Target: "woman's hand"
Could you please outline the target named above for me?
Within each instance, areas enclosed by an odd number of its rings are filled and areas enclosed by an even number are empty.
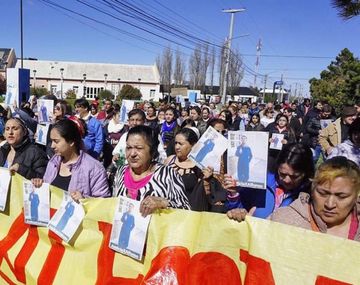
[[[227,215],[229,219],[232,219],[237,221],[240,222],[244,221],[246,216],[248,215],[252,216],[254,213],[256,209],[256,207],[252,207],[248,213],[247,210],[242,208],[233,209],[227,212]]]
[[[209,166],[210,167],[205,167],[202,171],[204,177],[202,178],[207,179],[208,179],[213,176],[213,174],[214,168]]]
[[[115,154],[114,156],[113,154],[112,160],[115,162],[119,160],[120,156],[119,154]]]
[[[289,142],[285,139],[282,139],[281,142],[283,144],[287,144]]]
[[[170,205],[169,204],[168,200],[164,199],[165,198],[151,196],[147,196],[144,200],[141,201],[140,206],[140,213],[141,213],[143,217],[145,217],[150,214],[151,214],[157,210],[158,209],[163,209],[168,207]]]
[[[236,187],[236,180],[230,175],[226,174],[224,175],[223,186],[227,191],[232,192],[237,192]]]
[[[41,187],[43,183],[43,179],[39,178],[35,178],[31,179],[31,181],[33,185],[35,188],[39,188]]]
[[[80,192],[78,191],[74,191],[70,193],[70,195],[75,202],[79,203],[79,200],[84,198]]]
[[[17,171],[18,173],[19,168],[19,164],[17,163],[16,163],[12,165],[9,169],[11,175],[14,175]]]

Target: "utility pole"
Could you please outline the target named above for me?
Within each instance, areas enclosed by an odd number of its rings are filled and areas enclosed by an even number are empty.
[[[265,99],[266,88],[268,75],[266,73],[264,80],[264,86],[262,99],[262,103],[264,103]]]
[[[245,11],[245,9],[229,9],[227,10],[223,10],[224,13],[230,13],[231,15],[230,27],[228,40],[227,41],[227,47],[225,48],[226,56],[225,69],[223,82],[222,99],[222,104],[225,105],[226,101],[228,78],[229,63],[230,61],[231,44],[233,32],[234,16],[235,13]]]
[[[21,68],[23,68],[23,2],[24,1],[20,0],[20,32],[21,36],[20,34],[21,48]]]
[[[280,104],[283,100],[283,94],[282,85],[280,85],[280,89],[279,92],[280,90],[279,97],[279,102]],[[283,82],[283,74],[281,74],[281,80],[279,81]]]
[[[260,56],[262,45],[261,39],[260,38],[256,47],[256,60],[255,67],[254,84],[254,88],[256,88],[257,75],[260,62]]]

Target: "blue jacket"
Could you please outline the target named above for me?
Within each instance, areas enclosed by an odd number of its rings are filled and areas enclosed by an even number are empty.
[[[104,137],[103,130],[101,122],[96,119],[92,117],[86,122],[87,124],[87,133],[83,140],[86,152],[96,159],[99,157],[103,149],[104,141]]]
[[[235,208],[244,208],[248,211],[255,206],[256,210],[253,216],[260,218],[267,218],[275,209],[275,192],[278,185],[276,178],[274,173],[267,173],[267,186],[266,190],[262,189],[257,189],[238,187],[239,196],[235,199],[226,201],[226,206],[228,211]],[[304,182],[299,188],[292,191],[291,194],[284,199],[279,207],[284,207],[289,205],[298,198],[300,192],[308,192],[309,183]]]

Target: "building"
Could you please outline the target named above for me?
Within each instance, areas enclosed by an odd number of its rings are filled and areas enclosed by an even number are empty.
[[[8,48],[0,48],[0,77],[5,78],[6,78],[6,69],[9,68],[14,67],[16,63],[16,55],[14,49]]]
[[[93,63],[53,61],[33,60],[23,60],[23,67],[30,70],[30,83],[31,87],[41,87],[46,88],[53,94],[60,98],[64,98],[67,90],[74,90],[78,98],[85,96],[87,99],[92,99],[96,96],[103,90],[109,90],[116,96],[123,85],[128,84],[133,86],[141,91],[143,100],[151,100],[158,101],[160,94],[160,77],[156,65],[131,65],[115,64]],[[20,60],[18,60],[15,67],[20,67]]]

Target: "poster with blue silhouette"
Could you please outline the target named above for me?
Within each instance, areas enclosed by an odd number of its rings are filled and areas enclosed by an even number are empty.
[[[228,142],[226,138],[222,134],[218,133],[215,129],[210,126],[195,145],[193,147],[191,151],[188,156],[191,160],[195,162],[198,167],[202,169],[209,166],[214,168],[214,173],[219,173],[220,171],[221,157],[227,148]]]
[[[54,102],[53,100],[43,99],[38,99],[37,101],[38,111],[37,116],[38,114],[38,121],[40,124],[51,123],[51,121],[53,117]]]
[[[111,235],[109,245],[110,248],[118,252],[126,255],[138,260],[142,260],[148,227],[150,220],[150,214],[146,218],[142,217],[139,210],[140,208],[140,202],[126,197],[119,197],[119,202],[115,212]]]
[[[49,183],[43,183],[41,187],[37,188],[29,181],[24,181],[23,184],[24,211],[25,223],[40,226],[47,226],[50,219],[50,200]]]
[[[321,119],[320,122],[321,129],[324,129],[329,126],[332,122],[332,120],[330,119]]]
[[[270,143],[269,147],[270,149],[281,150],[283,146],[282,140],[283,142],[284,138],[284,134],[273,133],[270,139]]]
[[[229,131],[228,136],[227,168],[227,173],[237,180],[237,185],[250,188],[265,189],[266,187],[267,168],[268,150],[268,132],[263,132]]]
[[[132,110],[134,106],[134,101],[130,100],[123,100],[122,103],[120,110],[119,117],[119,122],[125,124],[127,122],[128,118],[128,112]]]
[[[74,201],[71,197],[68,192],[63,192],[63,199],[61,204],[59,208],[51,219],[48,225],[48,228],[60,237],[66,242],[68,243],[72,238],[80,226],[84,218],[85,214],[82,204]]]
[[[38,124],[35,136],[35,142],[42,145],[46,145],[47,144],[47,140],[49,129],[50,124]]]
[[[0,187],[0,211],[4,211],[6,207],[7,197],[8,197],[9,189],[11,178],[9,170],[6,168],[0,168],[0,182],[1,180]]]

